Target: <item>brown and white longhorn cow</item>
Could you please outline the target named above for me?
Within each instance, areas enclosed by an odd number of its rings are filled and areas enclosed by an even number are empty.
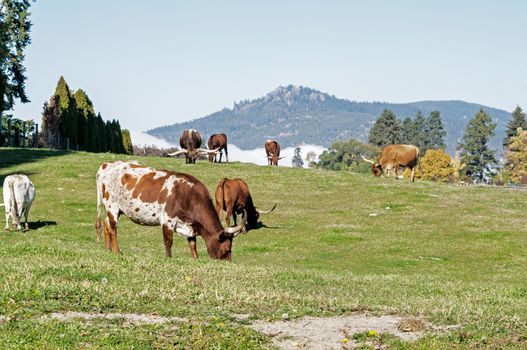
[[[399,166],[408,167],[411,169],[411,181],[414,182],[415,169],[419,159],[419,148],[413,145],[393,144],[384,147],[379,157],[377,162],[367,159],[363,155],[362,157],[364,160],[372,164],[372,171],[375,176],[381,176],[382,173],[386,177],[388,177],[391,170],[395,168],[395,177],[397,180],[398,176]]]
[[[208,146],[209,150],[216,150],[219,154],[219,161],[221,164],[222,154],[222,150],[224,151],[226,158],[226,162],[228,163],[227,136],[223,133],[219,134],[214,134],[209,137],[208,142]],[[217,154],[209,153],[208,158],[209,162],[217,162]]]
[[[223,217],[221,212],[226,211],[226,222],[229,227],[230,225],[230,218],[233,213],[235,226],[236,224],[236,214],[247,213],[247,223],[248,229],[257,228],[257,224],[260,214],[267,214],[271,212],[276,208],[276,204],[268,211],[262,211],[257,209],[254,204],[246,182],[239,178],[233,179],[223,178],[217,185],[215,192],[215,207],[219,218]]]
[[[268,161],[268,165],[273,165],[278,166],[278,160],[285,158],[286,157],[280,157],[280,146],[277,141],[273,140],[267,140],[265,144],[265,150],[267,155]]]
[[[200,154],[205,153],[215,153],[219,150],[208,150],[200,148],[202,143],[202,139],[200,133],[193,129],[185,129],[180,138],[180,146],[182,149],[173,153],[167,154],[170,156],[176,156],[184,153],[186,158],[186,164],[195,164],[196,160]]]
[[[133,163],[118,161],[102,164],[97,173],[97,190],[98,198],[96,227],[98,242],[101,235],[101,204],[103,204],[106,212],[106,218],[104,223],[106,248],[117,254],[121,253],[117,243],[117,223],[120,215],[124,214],[135,223],[152,226],[162,226],[165,246],[165,255],[170,258],[174,231],[187,238],[193,259],[197,257],[196,238],[199,234],[206,242],[208,254],[211,258],[231,260],[232,241],[243,229],[246,223],[246,215],[242,218],[242,223],[235,227],[223,228],[214,208],[210,195],[207,189],[201,182],[191,175],[164,170],[158,170]]]

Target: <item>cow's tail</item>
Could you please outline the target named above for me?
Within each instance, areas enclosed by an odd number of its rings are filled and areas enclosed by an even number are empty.
[[[216,209],[218,217],[221,221],[225,203],[224,202],[224,186],[226,179],[227,178],[223,178],[218,184],[217,189],[215,196],[216,204]]]
[[[9,185],[8,183],[10,194],[10,204],[11,214],[13,221],[15,225],[19,225],[18,210],[17,200],[16,200],[14,188],[14,181],[9,181]]]
[[[99,183],[97,183],[97,214],[95,226],[97,235],[97,242],[99,242],[101,237],[102,225],[101,215],[102,195],[102,190],[99,185]]]

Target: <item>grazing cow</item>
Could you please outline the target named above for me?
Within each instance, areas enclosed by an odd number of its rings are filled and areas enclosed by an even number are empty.
[[[221,134],[214,134],[209,137],[208,142],[208,146],[209,150],[217,150],[219,154],[219,161],[221,164],[222,154],[222,149],[226,156],[226,162],[228,163],[227,136],[223,133]],[[209,162],[217,162],[217,154],[208,153],[208,158]]]
[[[379,157],[377,162],[367,159],[363,155],[362,157],[364,160],[372,164],[372,171],[375,176],[381,176],[383,173],[387,178],[394,167],[395,169],[395,177],[397,180],[398,176],[399,166],[408,167],[411,169],[411,181],[414,182],[415,169],[419,159],[419,148],[413,145],[395,144],[393,145],[389,145],[384,147]]]
[[[5,208],[6,222],[5,230],[9,230],[9,217],[11,214],[12,221],[12,225],[16,227],[19,231],[21,228],[21,222],[22,214],[24,214],[25,220],[25,230],[29,229],[28,220],[28,215],[33,201],[35,197],[35,189],[32,183],[26,175],[14,174],[6,177],[3,184],[3,195]]]
[[[280,155],[280,146],[277,141],[273,140],[268,140],[265,144],[265,150],[267,155],[268,161],[268,165],[273,165],[278,166],[278,160],[285,158],[286,157],[279,157]]]
[[[270,211],[263,211],[259,210],[254,206],[253,201],[246,182],[239,178],[233,179],[223,178],[218,184],[216,188],[215,195],[216,211],[219,218],[223,217],[221,212],[226,211],[226,221],[228,226],[230,226],[230,218],[232,213],[236,225],[236,214],[241,214],[245,211],[247,214],[247,225],[249,229],[253,228],[257,228],[257,224],[260,214],[266,214],[272,212],[276,207],[276,203]]]
[[[244,228],[246,221],[246,214],[240,225],[235,227],[223,228],[214,208],[210,195],[207,189],[201,182],[191,175],[164,170],[158,170],[133,163],[119,161],[102,164],[97,173],[97,191],[98,197],[96,229],[98,242],[101,235],[101,201],[104,206],[106,213],[106,219],[104,223],[106,248],[117,254],[121,253],[117,243],[117,223],[120,215],[124,214],[134,222],[140,224],[154,226],[162,226],[164,239],[166,256],[170,258],[174,231],[187,238],[193,259],[197,257],[196,238],[199,234],[205,240],[208,253],[211,258],[231,260],[231,253],[232,241]]]
[[[202,143],[202,139],[200,133],[197,131],[192,129],[184,130],[180,138],[180,146],[182,149],[173,153],[167,154],[170,156],[176,156],[180,154],[184,153],[186,158],[186,164],[195,164],[196,160],[201,153],[216,153],[218,150],[207,150],[200,148]]]

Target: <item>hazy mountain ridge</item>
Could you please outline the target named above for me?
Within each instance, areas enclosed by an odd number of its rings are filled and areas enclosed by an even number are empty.
[[[496,135],[492,141],[492,147],[501,151],[501,144],[507,123],[510,118],[510,112],[464,101],[427,101],[399,104],[380,102],[359,102],[343,99],[306,87],[289,85],[285,87],[279,87],[265,96],[252,100],[246,100],[235,103],[233,109],[227,108],[204,117],[186,122],[150,129],[147,133],[177,144],[182,131],[188,128],[198,129],[205,139],[211,134],[219,132],[227,133],[231,142],[244,149],[262,147],[266,140],[272,138],[278,140],[283,147],[295,146],[303,143],[329,146],[334,140],[347,140],[352,137],[366,142],[369,129],[384,108],[391,109],[401,120],[408,116],[413,118],[418,110],[427,115],[434,110],[439,110],[447,132],[447,151],[453,153],[469,119],[481,108],[488,112],[497,124]]]

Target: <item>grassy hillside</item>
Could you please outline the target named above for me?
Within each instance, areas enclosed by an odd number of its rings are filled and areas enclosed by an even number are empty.
[[[47,349],[62,348],[224,348],[255,349],[269,346],[269,340],[246,326],[247,322],[258,319],[279,319],[285,311],[293,319],[305,315],[339,315],[358,310],[369,310],[376,314],[395,314],[421,316],[438,325],[457,325],[461,327],[440,335],[428,336],[410,345],[391,339],[386,340],[394,348],[443,348],[453,344],[460,347],[507,346],[521,348],[527,346],[527,227],[525,220],[527,192],[499,188],[461,187],[419,181],[412,183],[343,172],[264,167],[242,164],[208,164],[184,165],[183,161],[170,158],[138,158],[145,165],[191,173],[203,181],[212,193],[216,182],[223,177],[242,177],[248,182],[257,206],[267,208],[274,202],[278,203],[277,211],[262,218],[263,227],[236,238],[233,247],[233,263],[209,260],[202,239],[198,240],[201,259],[192,261],[185,238],[175,237],[172,259],[165,259],[161,228],[137,226],[125,218],[121,218],[118,235],[122,256],[112,255],[95,242],[94,222],[96,210],[95,174],[101,162],[131,157],[107,154],[63,153],[48,151],[0,149],[0,181],[9,173],[27,173],[36,186],[37,194],[30,217],[32,230],[25,232],[0,233],[0,314],[8,318],[0,322],[0,343],[5,348]],[[65,311],[100,313],[134,313],[184,317],[193,321],[140,326],[117,320],[41,320],[42,316]],[[237,314],[248,315],[249,321],[237,321]]]

